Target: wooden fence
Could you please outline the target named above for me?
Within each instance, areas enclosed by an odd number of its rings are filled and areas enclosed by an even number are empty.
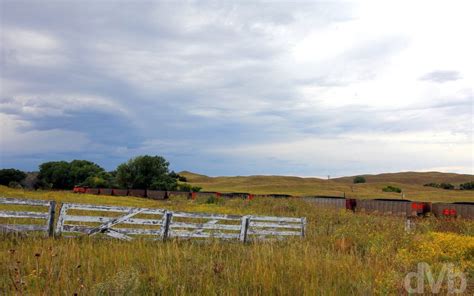
[[[297,218],[262,216],[245,216],[199,213],[175,212],[162,209],[140,208],[68,203],[62,203],[54,232],[58,236],[78,236],[82,235],[95,236],[106,236],[124,240],[131,240],[138,237],[148,238],[156,240],[165,240],[169,238],[213,238],[246,241],[269,239],[279,239],[290,236],[305,236],[306,218]],[[0,211],[0,217],[10,217],[47,218],[48,222],[47,232],[53,236],[54,202],[5,199],[0,199],[0,203],[10,203],[14,201],[22,205],[49,205],[49,213],[27,212],[13,212]],[[16,231],[33,230],[40,230],[39,226],[20,227],[16,224],[7,228]]]
[[[244,216],[197,213],[176,212],[160,209],[138,208],[64,203],[61,208],[56,229],[56,235],[68,235],[72,233],[80,233],[90,235],[102,234],[121,239],[130,240],[134,237],[139,236],[162,240],[169,238],[208,238],[235,239],[244,242],[251,240],[273,238],[288,236],[305,236],[306,218],[266,217],[262,216]],[[79,214],[80,211],[87,211],[87,214]]]
[[[0,232],[28,232],[37,231],[44,232],[46,235],[53,236],[54,225],[55,201],[32,200],[8,198],[0,198],[0,205],[11,206],[26,206],[35,210],[36,211],[24,211],[0,210],[0,218],[14,219],[14,223],[4,224],[0,224]],[[41,222],[39,223],[30,224],[22,223],[18,223],[18,220],[25,221],[25,220],[30,223],[31,220],[35,222]]]

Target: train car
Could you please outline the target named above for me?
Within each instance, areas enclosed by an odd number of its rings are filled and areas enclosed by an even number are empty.
[[[99,188],[87,188],[85,191],[85,193],[90,194],[98,195],[100,192]]]
[[[238,198],[247,199],[249,197],[250,193],[240,192],[232,192],[230,193],[221,193],[221,197],[226,198]]]
[[[87,188],[88,187],[80,186],[74,186],[73,191],[73,193],[85,193]]]
[[[98,194],[103,195],[112,195],[112,193],[113,189],[109,188],[100,188],[100,193]]]
[[[117,196],[127,196],[128,194],[128,189],[113,189],[112,191],[112,195]]]
[[[375,213],[382,214],[386,214],[402,216],[409,217],[414,217],[423,215],[430,211],[429,203],[421,202],[415,202],[408,200],[386,199],[357,199],[355,208],[357,212]]]
[[[314,203],[323,207],[342,209],[347,209],[353,211],[354,211],[355,207],[355,200],[353,199],[347,199],[343,197],[331,196],[312,196],[308,197],[304,197],[304,199],[312,203]]]
[[[168,191],[167,193],[169,198],[174,197],[185,197],[189,198],[190,192],[184,191]]]
[[[144,189],[129,189],[128,192],[128,196],[139,197],[146,197],[146,192],[148,192]]]
[[[292,197],[292,195],[284,194],[268,194],[267,197],[276,198],[288,198]]]
[[[433,215],[439,218],[459,218],[474,219],[474,202],[457,202],[453,203],[432,203],[432,211]]]
[[[168,192],[167,191],[151,190],[146,190],[146,194],[147,198],[153,199],[156,200],[164,200],[169,198]]]

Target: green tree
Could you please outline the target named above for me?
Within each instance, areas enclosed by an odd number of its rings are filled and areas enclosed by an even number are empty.
[[[92,162],[85,160],[74,160],[69,163],[65,161],[59,161],[47,162],[40,165],[40,170],[38,178],[43,185],[43,187],[47,187],[55,189],[70,189],[77,185],[84,185],[85,182],[92,177],[99,177],[105,173],[104,169]]]
[[[355,178],[354,176],[353,182],[354,184],[361,183],[366,183],[366,181],[365,177],[361,176],[356,176]]]
[[[20,183],[24,178],[25,180],[26,175],[23,171],[12,168],[8,169],[1,169],[0,172],[0,185],[9,185],[11,181],[12,182]]]
[[[175,190],[177,187],[177,181],[175,176],[171,175],[168,168],[170,163],[160,156],[153,156],[145,155],[143,156],[138,156],[129,160],[129,161],[118,166],[116,172],[116,180],[119,186],[124,188],[143,189],[170,190]]]

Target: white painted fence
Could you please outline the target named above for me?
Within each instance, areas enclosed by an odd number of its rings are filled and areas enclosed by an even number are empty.
[[[244,216],[198,213],[175,212],[159,209],[123,207],[64,203],[61,208],[56,228],[56,235],[68,235],[74,233],[80,233],[90,235],[102,234],[124,240],[130,240],[137,236],[141,236],[164,240],[168,238],[214,238],[239,240],[243,242],[254,240],[292,236],[305,236],[306,218],[269,217],[261,216]],[[82,215],[80,211],[88,211]]]
[[[137,237],[143,237],[158,240],[164,240],[168,238],[214,238],[245,241],[269,239],[279,239],[290,236],[305,236],[306,218],[298,218],[263,216],[245,216],[199,213],[175,212],[162,209],[140,208],[68,203],[62,203],[54,232],[55,236],[102,235],[124,240],[131,240]],[[45,219],[47,224],[0,224],[0,230],[17,232],[32,231],[43,231],[51,236],[53,235],[55,201],[47,201],[4,198],[0,198],[0,204],[48,207],[48,212],[0,211],[0,218],[14,218]]]
[[[26,232],[39,231],[44,233],[49,236],[53,235],[54,225],[55,201],[32,200],[8,198],[0,198],[0,205],[11,206],[19,205],[22,206],[30,206],[41,211],[24,211],[4,210],[0,210],[0,218],[14,219],[16,223],[0,224],[0,232]],[[43,223],[28,224],[24,223],[18,223],[18,220],[23,221],[25,219],[41,222]]]

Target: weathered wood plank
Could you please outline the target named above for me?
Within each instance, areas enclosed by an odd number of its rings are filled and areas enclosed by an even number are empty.
[[[48,213],[41,212],[37,212],[17,211],[0,211],[0,217],[3,218],[28,218],[47,219],[48,217]]]
[[[165,240],[169,237],[170,227],[171,222],[172,224],[173,213],[168,211],[163,215],[162,221],[161,236],[162,241],[163,240]]]
[[[118,212],[125,213],[129,212],[132,210],[137,208],[131,207],[107,206],[99,205],[82,204],[64,203],[68,205],[69,209],[79,210],[94,211]],[[150,214],[163,215],[166,210],[162,209],[143,208],[144,210],[141,214]]]
[[[188,231],[179,231],[173,230],[169,232],[169,237],[190,238],[213,238],[234,239],[238,239],[240,234],[236,233],[236,234],[217,232],[212,232],[208,233],[204,232],[199,232],[199,233]]]
[[[249,235],[265,235],[284,236],[301,236],[301,232],[299,231],[287,231],[267,230],[260,230],[249,229],[248,232]]]
[[[241,216],[233,215],[223,215],[217,214],[199,213],[195,213],[177,212],[173,212],[173,216],[179,218],[190,218],[205,219],[222,220],[239,221],[241,220]]]
[[[48,236],[53,236],[54,234],[54,221],[56,202],[54,201],[50,201],[49,204],[48,216],[47,220],[47,232]]]
[[[74,222],[90,222],[103,223],[108,222],[114,219],[115,217],[92,216],[67,215],[66,215],[63,220],[63,221]],[[120,224],[128,224],[149,225],[161,225],[162,221],[163,220],[153,219],[130,218],[126,220],[121,222]]]
[[[183,228],[202,229],[213,230],[232,230],[239,231],[241,227],[240,225],[233,225],[217,224],[201,223],[203,224],[197,223],[193,223],[175,222],[173,221],[170,225],[171,230],[172,229]]]
[[[9,204],[26,205],[45,206],[49,206],[49,201],[39,200],[20,199],[12,198],[8,198],[0,197],[0,204]]]
[[[107,228],[105,232],[105,234],[111,237],[122,240],[126,240],[129,241],[133,239],[131,237],[124,234],[120,232],[113,229]]]
[[[250,221],[250,217],[246,216],[243,216],[241,220],[241,229],[239,235],[239,240],[244,243],[247,241],[248,229]]]
[[[47,231],[48,229],[46,225],[25,224],[0,224],[0,232],[5,231],[10,232],[14,232],[33,231]]]
[[[301,222],[301,218],[285,217],[266,216],[252,216],[250,217],[251,221],[259,221],[278,222],[292,222],[299,223]]]
[[[146,209],[135,208],[130,211],[125,215],[118,217],[106,222],[90,231],[89,231],[88,235],[93,235],[97,233],[102,232],[105,230],[110,228],[117,224],[119,224],[123,221],[125,221],[130,218],[144,211]]]
[[[63,230],[64,218],[66,217],[68,208],[70,206],[67,204],[61,204],[59,214],[60,212],[58,219],[56,223],[55,235],[59,235],[61,234]]]
[[[266,227],[275,228],[286,228],[297,229],[301,229],[301,224],[288,224],[282,223],[278,224],[274,223],[256,222],[250,222],[249,225],[249,227],[257,227],[262,228]]]
[[[124,234],[135,235],[152,235],[161,236],[161,228],[159,229],[154,229],[134,228],[114,228],[112,229],[120,232]],[[87,233],[95,227],[80,225],[78,225],[64,224],[63,227],[63,232],[70,232]]]

